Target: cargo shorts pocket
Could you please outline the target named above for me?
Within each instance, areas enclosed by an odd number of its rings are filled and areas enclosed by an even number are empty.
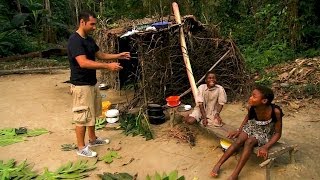
[[[91,117],[90,111],[88,106],[77,106],[79,107],[75,107],[72,109],[73,113],[73,118],[74,122],[79,123],[84,123],[88,122],[88,121]]]

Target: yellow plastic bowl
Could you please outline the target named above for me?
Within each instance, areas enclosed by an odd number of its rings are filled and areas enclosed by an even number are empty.
[[[227,149],[231,146],[232,143],[229,141],[224,139],[220,139],[220,144],[222,148],[226,150]]]

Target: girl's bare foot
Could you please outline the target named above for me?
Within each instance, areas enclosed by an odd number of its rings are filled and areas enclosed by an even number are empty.
[[[210,175],[212,176],[210,177],[217,177],[219,175],[220,167],[220,166],[216,164],[212,170]]]

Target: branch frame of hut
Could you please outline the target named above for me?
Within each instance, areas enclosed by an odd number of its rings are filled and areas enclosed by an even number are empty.
[[[119,90],[129,84],[134,88],[135,94],[133,99],[122,110],[127,110],[139,104],[154,103],[165,104],[165,98],[171,95],[180,95],[184,96],[183,102],[193,104],[192,93],[187,94],[186,92],[190,87],[181,51],[179,39],[179,29],[181,25],[185,33],[187,46],[194,77],[196,81],[203,79],[203,77],[211,68],[217,75],[218,83],[224,87],[228,96],[229,101],[242,99],[248,95],[250,86],[250,76],[246,73],[244,59],[236,45],[231,38],[224,38],[219,36],[219,30],[218,26],[212,26],[204,25],[200,22],[192,15],[187,15],[182,18],[182,24],[177,24],[169,17],[161,20],[169,22],[169,27],[152,31],[141,30],[125,37],[120,37],[129,30],[145,27],[157,21],[157,19],[148,18],[140,21],[120,22],[116,28],[108,29],[106,24],[101,25],[95,32],[94,36],[101,50],[110,53],[114,53],[130,51],[133,58],[130,61],[126,60],[118,60],[124,68],[119,72],[112,72],[101,69],[101,75],[99,80],[114,89]],[[204,82],[204,80],[197,82],[197,86]]]

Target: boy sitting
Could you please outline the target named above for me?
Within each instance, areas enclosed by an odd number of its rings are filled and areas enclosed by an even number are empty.
[[[222,120],[220,116],[220,113],[223,107],[223,106],[227,101],[227,96],[223,87],[217,84],[216,85],[217,81],[214,71],[210,71],[206,73],[205,80],[206,84],[203,84],[198,87],[198,93],[196,99],[198,106],[195,107],[193,111],[189,116],[184,119],[186,123],[191,124],[195,123],[196,122],[201,122],[205,126],[209,125],[210,126],[214,125],[212,126],[220,127],[223,125]]]

